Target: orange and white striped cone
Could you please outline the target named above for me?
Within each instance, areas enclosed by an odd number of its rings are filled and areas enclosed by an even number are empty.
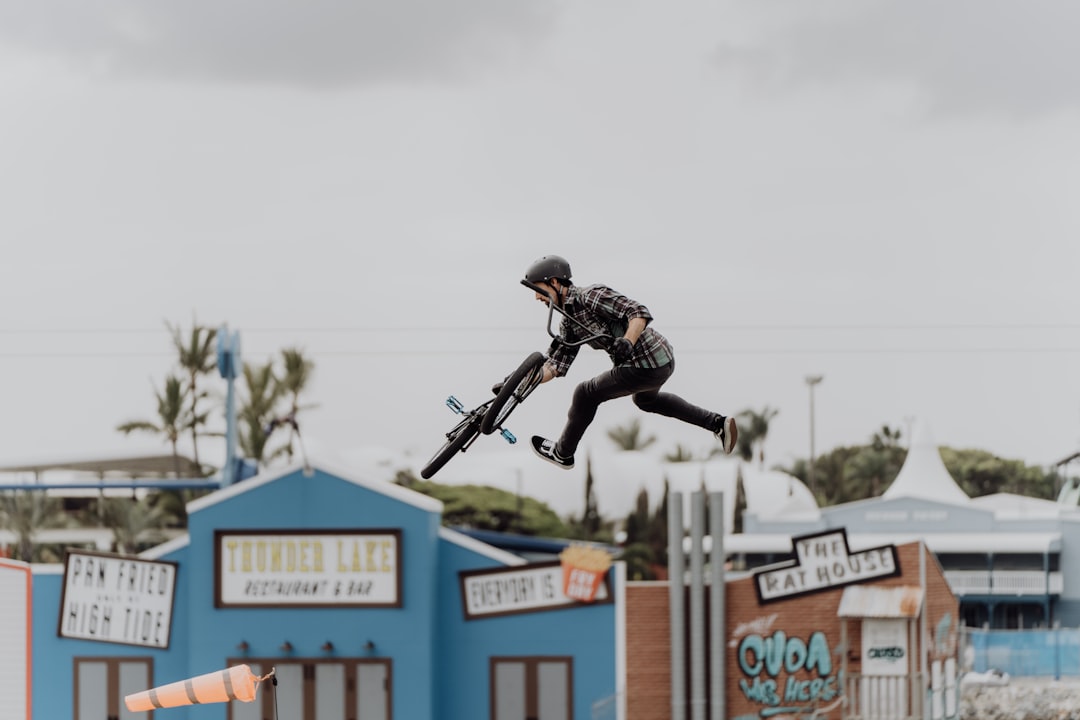
[[[273,671],[269,674],[261,678],[254,675],[246,663],[236,666],[135,693],[125,696],[125,705],[130,712],[139,712],[197,704],[225,702],[232,700],[251,702],[255,700],[259,684],[273,675]]]

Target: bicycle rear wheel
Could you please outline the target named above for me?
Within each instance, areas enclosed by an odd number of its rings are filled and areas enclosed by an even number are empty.
[[[432,457],[422,469],[420,474],[423,479],[429,479],[439,470],[456,454],[464,449],[480,433],[481,418],[474,415],[461,422],[446,435],[446,442]]]
[[[481,431],[485,434],[490,434],[503,423],[513,410],[530,395],[543,378],[542,369],[545,359],[543,353],[533,352],[507,378],[498,394],[485,414],[481,426]]]

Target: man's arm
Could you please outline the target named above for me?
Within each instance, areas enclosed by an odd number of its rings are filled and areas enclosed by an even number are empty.
[[[624,336],[632,345],[636,344],[638,339],[648,324],[648,320],[643,317],[635,317],[628,320],[627,329]]]

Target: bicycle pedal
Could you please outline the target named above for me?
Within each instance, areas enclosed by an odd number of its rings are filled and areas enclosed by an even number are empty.
[[[503,428],[505,429],[501,429],[500,433],[505,440],[510,444],[514,444],[517,442],[517,438],[507,429]]]
[[[463,412],[464,406],[456,397],[450,396],[446,401],[446,405],[456,414],[460,414]]]

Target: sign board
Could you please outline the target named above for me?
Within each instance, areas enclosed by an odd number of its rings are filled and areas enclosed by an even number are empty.
[[[773,566],[753,573],[759,602],[763,604],[792,597],[901,574],[895,546],[890,545],[854,552],[850,552],[845,529],[838,529],[792,538],[796,559],[780,566]]]
[[[868,676],[896,676],[907,675],[909,663],[908,650],[908,621],[904,619],[884,619],[864,618],[862,622],[862,674]]]
[[[97,552],[71,550],[66,554],[58,633],[61,637],[165,649],[169,647],[172,614],[176,588],[177,563],[146,560],[131,556]]]
[[[32,595],[30,566],[25,563],[0,559],[0,694],[3,710],[0,714],[5,718],[31,720],[31,701]]]
[[[563,565],[558,561],[503,568],[498,568],[459,572],[459,578],[465,619],[470,620],[514,614],[561,609],[585,604],[565,594]],[[601,603],[612,601],[607,574],[596,592],[594,602]]]
[[[261,530],[215,531],[215,607],[401,607],[401,531],[394,529],[375,530],[342,530],[288,531]]]

